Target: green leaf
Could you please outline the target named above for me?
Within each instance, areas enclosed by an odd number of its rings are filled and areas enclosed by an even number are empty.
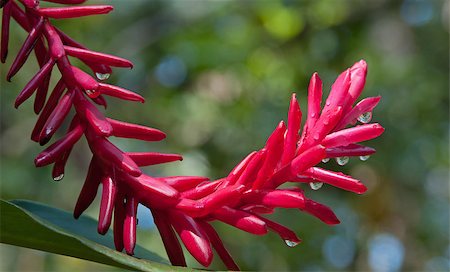
[[[166,260],[155,254],[139,246],[136,246],[135,253],[136,258],[114,250],[113,239],[111,230],[104,236],[97,234],[97,222],[91,218],[83,216],[76,221],[70,213],[38,203],[24,200],[14,200],[10,202],[1,200],[0,235],[0,242],[74,257],[123,268],[132,270],[147,271],[193,271],[193,269],[175,267],[168,265]]]

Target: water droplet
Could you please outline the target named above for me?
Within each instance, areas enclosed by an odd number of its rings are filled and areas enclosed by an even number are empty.
[[[92,96],[95,92],[94,90],[85,90],[85,91],[88,96]]]
[[[346,157],[338,157],[336,158],[336,162],[341,166],[342,166],[346,165],[349,161],[349,157],[345,156]]]
[[[316,141],[320,140],[318,139],[320,138],[318,133],[316,133],[315,135],[314,133],[313,139]]]
[[[312,113],[310,116],[311,118],[315,118],[316,117],[316,113]]]
[[[53,177],[54,182],[55,181],[59,181],[63,179],[64,177],[64,173],[60,174],[59,176]]]
[[[321,182],[310,182],[309,184],[311,189],[314,190],[319,190],[323,185],[323,183]]]
[[[359,157],[361,161],[367,161],[370,157],[370,155],[365,155],[367,156],[361,156]]]
[[[300,243],[298,242],[289,240],[285,240],[286,245],[290,247],[294,247],[298,245]]]
[[[358,118],[357,117],[358,121],[364,124],[369,123],[371,121],[372,117],[372,112],[368,112],[361,114]]]
[[[107,80],[110,76],[110,74],[106,73],[105,74],[101,73],[95,73],[97,78],[99,78],[97,79],[104,81],[102,80]]]
[[[329,162],[330,158],[326,158],[322,159],[322,162],[325,163]]]

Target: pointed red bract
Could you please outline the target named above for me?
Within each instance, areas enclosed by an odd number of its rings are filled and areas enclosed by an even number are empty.
[[[167,254],[172,265],[177,266],[187,266],[181,246],[170,223],[166,215],[162,212],[158,210],[152,210],[152,215],[154,219],[154,222],[157,227],[160,234],[166,250]]]
[[[291,99],[288,116],[288,126],[284,142],[283,153],[281,161],[281,166],[284,166],[290,162],[295,156],[299,136],[299,132],[301,124],[302,114],[299,105],[297,101],[296,94],[293,94]]]
[[[96,52],[80,48],[69,46],[64,46],[65,52],[69,55],[86,61],[93,61],[105,64],[111,66],[119,67],[132,68],[133,64],[129,61],[125,59],[118,57],[98,52]]]
[[[116,194],[117,188],[112,178],[108,176],[104,176],[101,182],[102,184],[102,194],[100,206],[98,225],[98,232],[105,235],[109,228],[111,223]]]
[[[113,10],[113,6],[103,5],[96,6],[86,6],[72,7],[50,8],[42,8],[38,10],[39,14],[46,17],[58,19],[72,18],[85,16],[103,14],[108,13]]]
[[[213,256],[211,246],[206,234],[204,232],[199,224],[192,218],[187,216],[180,212],[176,211],[169,211],[169,217],[171,222],[187,249],[198,262],[207,267],[211,264]]]
[[[7,80],[11,82],[11,79],[20,69],[26,61],[34,46],[41,33],[44,23],[43,19],[41,18],[36,25],[32,28],[17,55],[13,62],[7,75]]]
[[[12,4],[8,3],[12,1],[7,1],[3,8],[2,21],[1,34],[0,55],[0,62],[5,63],[8,52],[9,34],[10,23],[11,13],[11,5]]]

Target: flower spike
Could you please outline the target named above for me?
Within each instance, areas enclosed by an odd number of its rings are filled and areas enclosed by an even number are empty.
[[[209,221],[218,221],[255,235],[266,235],[269,230],[279,235],[290,248],[301,242],[294,231],[265,217],[280,208],[296,209],[312,215],[327,224],[338,224],[339,220],[330,208],[306,197],[302,188],[281,186],[289,181],[300,187],[307,183],[316,191],[319,187],[315,183],[323,183],[361,195],[368,189],[362,182],[343,173],[330,171],[318,166],[324,159],[345,157],[368,156],[375,153],[375,149],[358,144],[379,137],[385,129],[378,124],[370,123],[373,111],[381,97],[366,98],[357,102],[365,84],[367,73],[367,63],[361,60],[338,76],[322,109],[322,82],[317,72],[312,75],[308,89],[308,106],[306,120],[301,130],[302,113],[295,93],[291,98],[286,126],[281,120],[261,149],[252,152],[240,162],[223,178],[213,180],[199,176],[178,176],[154,177],[142,172],[141,167],[183,160],[181,155],[146,151],[130,152],[119,149],[111,140],[111,136],[146,141],[162,141],[167,135],[158,129],[107,118],[96,105],[107,107],[106,95],[130,101],[144,102],[144,97],[134,92],[105,82],[111,73],[111,67],[132,68],[132,63],[125,59],[89,49],[60,30],[54,27],[50,19],[65,19],[107,13],[112,10],[112,6],[73,6],[40,8],[38,0],[7,0],[3,8],[0,51],[0,60],[4,62],[8,53],[9,26],[12,17],[28,34],[7,75],[7,81],[20,71],[33,50],[40,68],[19,94],[15,103],[16,108],[35,93],[34,110],[39,115],[31,134],[31,139],[43,145],[47,144],[68,117],[72,119],[67,132],[36,156],[35,163],[37,167],[53,164],[52,177],[57,182],[64,177],[67,160],[79,139],[84,135],[93,154],[84,183],[74,209],[74,217],[78,218],[93,202],[101,184],[101,196],[97,232],[106,234],[112,223],[115,249],[133,255],[136,242],[137,209],[140,203],[150,209],[172,265],[187,266],[180,242],[202,266],[209,266],[213,260],[213,248],[229,270],[240,269]],[[53,69],[58,70],[61,77],[46,98]],[[93,71],[88,73],[71,64],[71,58],[78,58]],[[54,3],[70,5],[83,3],[85,0],[45,0]],[[362,125],[354,127],[357,119]]]

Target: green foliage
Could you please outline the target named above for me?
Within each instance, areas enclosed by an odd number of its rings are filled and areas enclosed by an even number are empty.
[[[35,202],[20,200],[16,200],[9,202],[1,200],[1,210],[0,227],[2,231],[0,237],[0,242],[74,257],[136,271],[166,271],[169,269],[172,271],[195,271],[190,269],[172,267],[167,265],[167,261],[155,254],[138,246],[136,249],[136,258],[127,255],[114,250],[113,238],[110,232],[103,236],[96,233],[97,222],[91,218],[83,216],[75,222],[71,214],[64,211]]]

